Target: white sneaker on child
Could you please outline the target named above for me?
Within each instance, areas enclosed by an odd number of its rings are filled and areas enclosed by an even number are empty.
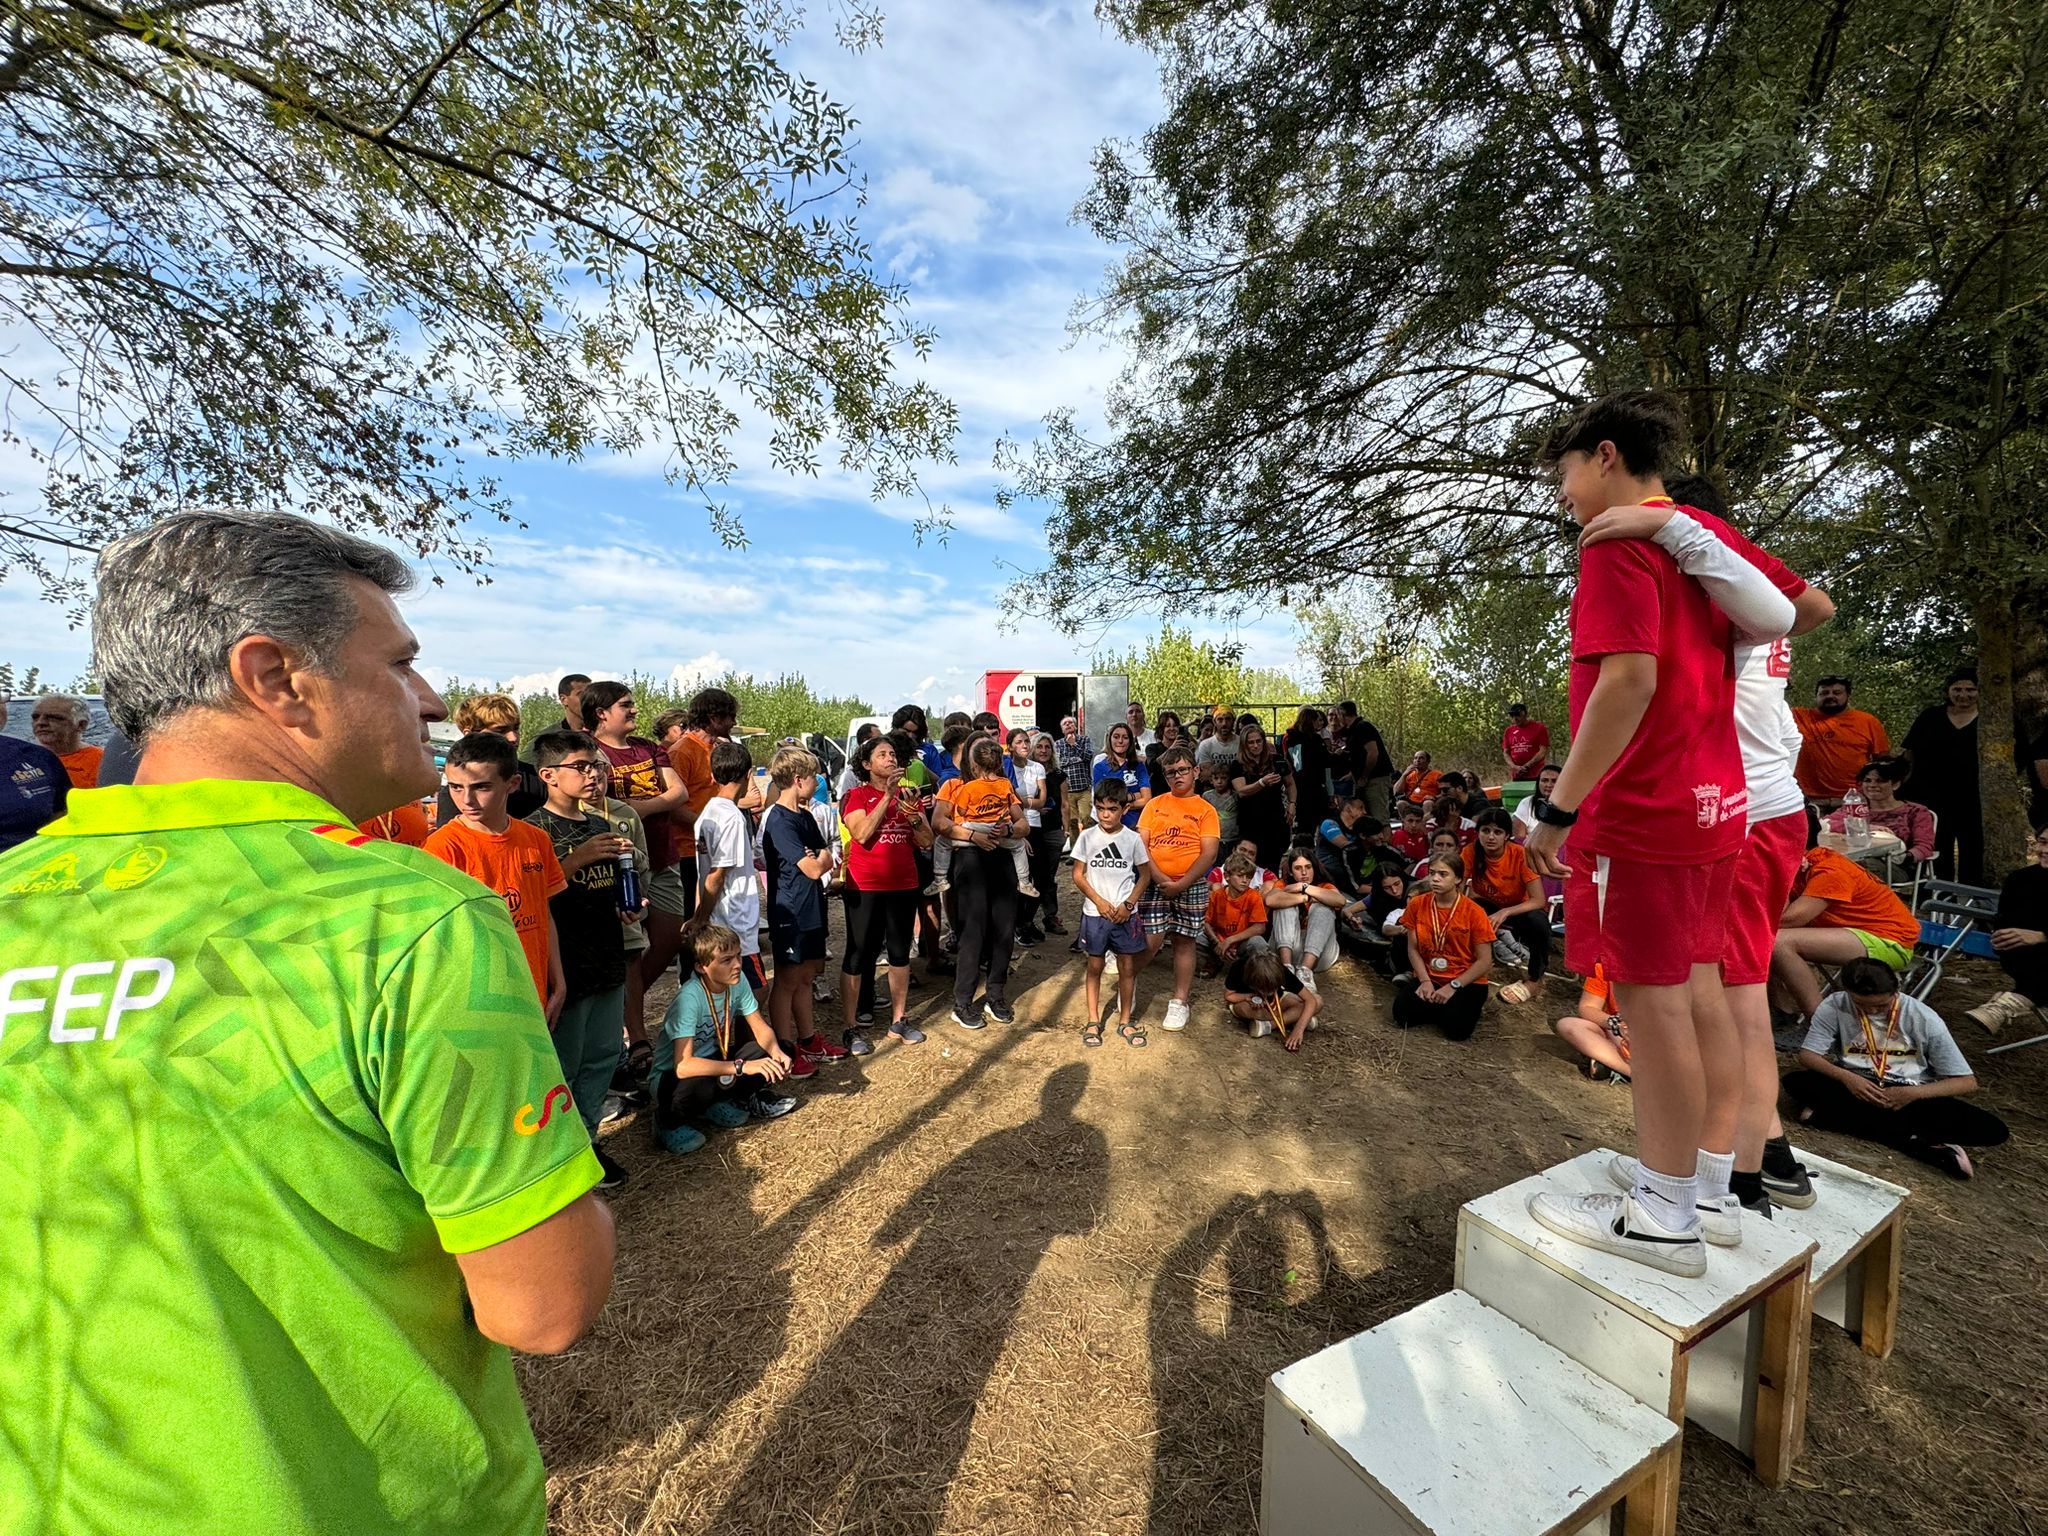
[[[1184,1029],[1188,1021],[1189,1013],[1189,1005],[1185,1001],[1174,999],[1167,1002],[1163,1022],[1163,1028],[1169,1031],[1179,1031]]]
[[[1295,976],[1307,991],[1319,992],[1313,969],[1307,965],[1297,964],[1291,968]]]
[[[1565,1239],[1684,1277],[1700,1277],[1706,1272],[1706,1254],[1697,1223],[1688,1231],[1671,1233],[1645,1211],[1631,1195],[1588,1194],[1575,1196],[1546,1190],[1529,1197],[1528,1210],[1536,1222]]]
[[[1021,880],[1017,884],[1017,890],[1020,895],[1036,900],[1041,894],[1033,881]]]
[[[1701,1196],[1696,1202],[1702,1236],[1707,1243],[1723,1247],[1738,1247],[1742,1240],[1740,1217],[1741,1207],[1739,1199],[1733,1193],[1711,1199]],[[1622,1189],[1633,1191],[1639,1166],[1635,1158],[1617,1154],[1608,1163],[1610,1180]]]

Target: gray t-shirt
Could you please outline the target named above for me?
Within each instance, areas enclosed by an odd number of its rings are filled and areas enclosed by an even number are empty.
[[[1890,1018],[1889,1007],[1868,1019],[1868,1032],[1848,994],[1837,992],[1827,997],[1812,1018],[1802,1048],[1817,1054],[1831,1057],[1850,1070],[1879,1081],[1871,1050],[1873,1042],[1886,1058],[1882,1082],[1898,1085],[1917,1085],[1937,1079],[1971,1075],[1971,1069],[1940,1017],[1925,1004],[1901,993],[1896,1021]]]
[[[1206,770],[1211,763],[1222,762],[1230,766],[1234,773],[1239,751],[1239,740],[1235,735],[1227,741],[1212,736],[1203,740],[1197,745],[1195,755],[1198,770]]]

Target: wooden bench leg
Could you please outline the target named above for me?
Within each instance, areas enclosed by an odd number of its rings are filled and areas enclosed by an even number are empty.
[[[1896,1215],[1866,1247],[1861,1257],[1861,1312],[1860,1343],[1864,1352],[1879,1359],[1887,1358],[1893,1349],[1899,1307],[1902,1246],[1901,1222]]]
[[[1675,1439],[1652,1460],[1644,1476],[1623,1497],[1623,1536],[1673,1536],[1677,1528],[1678,1500],[1682,1439]]]
[[[1766,1486],[1779,1487],[1787,1482],[1803,1437],[1806,1378],[1812,1328],[1807,1271],[1803,1271],[1779,1286],[1762,1300],[1762,1336],[1754,1419],[1753,1457],[1758,1477]]]

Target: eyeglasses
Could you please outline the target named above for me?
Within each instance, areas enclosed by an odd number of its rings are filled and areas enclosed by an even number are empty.
[[[609,763],[589,760],[566,760],[550,766],[551,768],[569,770],[584,776],[592,776],[609,770]]]
[[[1170,778],[1192,777],[1196,771],[1193,767],[1179,766],[1166,769],[1166,776]]]

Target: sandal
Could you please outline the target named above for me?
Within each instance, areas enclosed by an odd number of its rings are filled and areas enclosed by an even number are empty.
[[[1092,1021],[1083,1027],[1082,1036],[1082,1043],[1088,1047],[1100,1047],[1103,1043],[1103,1032],[1101,1023]]]
[[[1148,1044],[1147,1034],[1143,1025],[1135,1021],[1126,1020],[1117,1026],[1117,1034],[1134,1048],[1142,1048]]]
[[[1499,995],[1502,1001],[1511,1004],[1518,1004],[1528,1001],[1533,991],[1527,982],[1517,981],[1502,989]]]

